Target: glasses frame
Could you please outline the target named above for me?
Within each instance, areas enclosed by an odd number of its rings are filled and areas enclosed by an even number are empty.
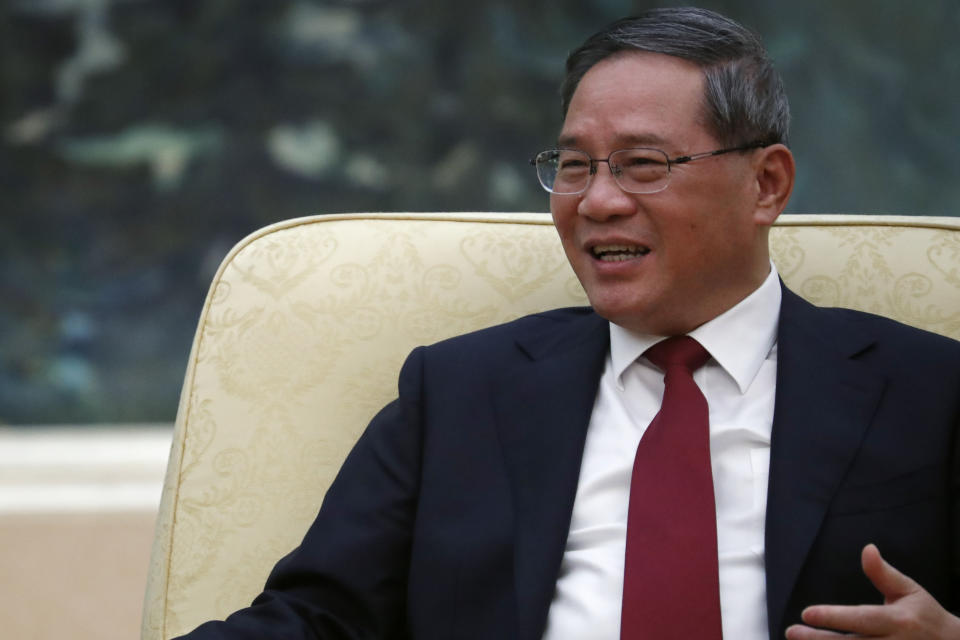
[[[649,194],[661,192],[666,189],[669,184],[673,165],[679,165],[688,163],[704,158],[718,156],[734,152],[746,151],[769,146],[768,142],[756,141],[749,144],[686,155],[682,155],[672,158],[663,150],[651,147],[633,147],[615,150],[605,158],[594,158],[582,150],[567,148],[554,148],[545,150],[532,157],[529,161],[537,170],[538,183],[549,193],[555,195],[579,195],[587,191],[597,170],[597,165],[602,162],[607,164],[619,188],[625,192],[636,194]],[[612,156],[622,152],[632,150],[654,151],[664,155],[667,167],[666,178],[662,186],[650,191],[638,191],[630,189],[624,187],[620,180],[621,171],[615,169],[616,165],[611,165],[609,160]],[[562,151],[575,151],[581,153],[589,159],[590,166],[585,186],[581,190],[573,192],[556,192],[546,184],[541,176],[537,160],[544,154]]]

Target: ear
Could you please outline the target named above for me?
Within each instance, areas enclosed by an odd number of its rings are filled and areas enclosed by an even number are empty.
[[[792,154],[784,144],[775,144],[759,149],[754,158],[754,167],[757,184],[757,199],[754,220],[758,225],[771,226],[786,206],[792,191],[795,178],[795,166]]]

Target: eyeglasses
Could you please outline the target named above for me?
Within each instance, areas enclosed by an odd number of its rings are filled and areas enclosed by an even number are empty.
[[[547,192],[559,195],[575,195],[585,192],[597,170],[597,164],[605,161],[620,188],[626,192],[637,194],[650,194],[665,190],[669,183],[672,166],[691,162],[699,159],[768,146],[763,142],[754,142],[745,145],[671,158],[663,150],[652,148],[633,148],[614,151],[605,159],[595,159],[585,152],[572,149],[549,149],[538,154],[529,161],[536,169],[539,182]]]

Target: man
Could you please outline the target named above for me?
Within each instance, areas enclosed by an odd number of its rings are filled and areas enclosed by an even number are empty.
[[[350,454],[301,547],[279,562],[253,607],[196,630],[190,638],[672,638],[827,638],[842,633],[894,638],[958,638],[960,598],[960,344],[863,313],[815,309],[782,287],[768,257],[767,230],[788,203],[795,169],[786,142],[788,110],[779,80],[756,37],[723,16],[696,9],[661,9],[610,25],[569,56],[563,91],[564,121],[557,146],[534,159],[565,251],[593,308],[552,311],[413,351],[400,375],[399,397],[377,416]],[[700,421],[706,457],[691,467],[686,434],[670,449],[649,448]],[[667,343],[697,350],[700,363],[680,366],[659,355]],[[663,486],[684,498],[647,505]],[[700,509],[705,477],[708,513]],[[665,522],[681,526],[657,537]]]

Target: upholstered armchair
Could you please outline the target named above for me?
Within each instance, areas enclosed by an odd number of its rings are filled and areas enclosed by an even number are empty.
[[[220,265],[202,311],[185,378],[159,516],[147,589],[142,635],[145,640],[163,640],[248,604],[260,589],[272,564],[299,542],[347,451],[373,414],[395,395],[396,375],[410,348],[547,308],[586,304],[586,298],[567,263],[547,214],[352,214],[307,217],[279,223],[258,231],[237,245]],[[788,286],[816,304],[862,309],[960,339],[960,218],[783,215],[771,235],[772,256]]]

